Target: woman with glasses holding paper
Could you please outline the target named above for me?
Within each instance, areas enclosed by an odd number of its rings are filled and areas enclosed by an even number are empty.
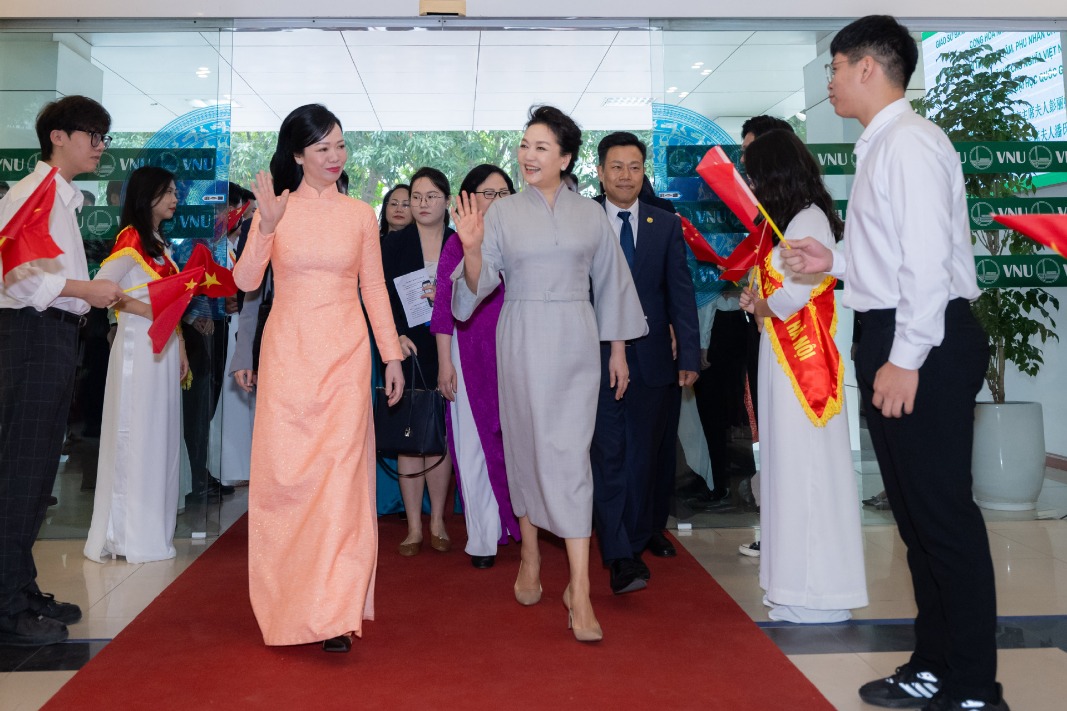
[[[458,237],[453,236],[444,244],[437,272],[437,291],[430,329],[436,336],[439,362],[438,387],[448,402],[448,440],[457,470],[457,479],[463,500],[467,534],[466,550],[475,568],[484,569],[494,565],[498,545],[506,544],[509,536],[517,541],[522,540],[518,521],[512,510],[505,466],[497,387],[496,328],[504,298],[504,288],[502,284],[484,301],[466,322],[456,322],[451,313],[452,285],[450,276],[462,259],[463,249]],[[492,204],[512,194],[514,186],[510,177],[496,165],[482,164],[470,170],[460,187],[460,194],[472,195],[476,208],[483,212]]]
[[[435,295],[435,279],[443,245],[454,232],[448,225],[447,205],[451,195],[449,182],[444,174],[434,168],[422,167],[414,173],[410,182],[410,206],[413,222],[403,229],[393,232],[382,244],[382,262],[394,317],[404,357],[416,358],[415,387],[419,386],[419,371],[426,387],[432,389],[438,381],[438,354],[435,340],[429,328]],[[438,456],[398,456],[397,461],[401,493],[407,514],[408,534],[397,550],[404,556],[414,556],[420,552],[423,539],[421,514],[424,489],[428,488],[430,497],[430,546],[439,552],[447,552],[452,547],[444,523],[451,473],[451,459],[447,454],[435,467]],[[405,364],[404,371],[410,375],[409,365]]]

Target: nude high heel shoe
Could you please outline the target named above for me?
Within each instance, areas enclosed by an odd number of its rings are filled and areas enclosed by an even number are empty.
[[[542,589],[539,581],[536,589],[523,589],[519,587],[517,579],[514,588],[515,599],[521,604],[525,606],[533,605],[538,603],[542,596]],[[520,559],[520,569],[519,573],[521,574],[522,562]]]
[[[594,627],[582,628],[575,627],[573,623],[573,610],[570,601],[570,590],[568,585],[563,594],[563,602],[568,611],[568,629],[571,629],[577,641],[582,642],[600,642],[603,638],[603,631],[598,622]]]

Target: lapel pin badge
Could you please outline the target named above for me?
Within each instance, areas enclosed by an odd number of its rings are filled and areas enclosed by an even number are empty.
[[[651,217],[647,217],[646,220],[647,223],[653,223],[653,218]]]

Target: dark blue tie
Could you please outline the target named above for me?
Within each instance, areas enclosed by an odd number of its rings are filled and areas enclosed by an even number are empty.
[[[622,224],[620,234],[620,242],[623,253],[632,272],[634,262],[635,252],[635,242],[632,228],[629,219],[631,213],[627,211],[620,211],[617,216],[622,220]]]

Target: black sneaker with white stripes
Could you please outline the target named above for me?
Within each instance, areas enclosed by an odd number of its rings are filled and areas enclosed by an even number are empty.
[[[892,708],[920,708],[927,706],[940,689],[940,680],[933,674],[927,671],[917,671],[907,664],[897,668],[892,676],[867,683],[860,688],[859,695],[864,702],[878,706]]]
[[[971,699],[953,700],[942,694],[934,698],[927,706],[923,707],[923,711],[1010,711],[1009,707],[1003,697],[1003,691],[999,682],[996,686],[996,702]]]

